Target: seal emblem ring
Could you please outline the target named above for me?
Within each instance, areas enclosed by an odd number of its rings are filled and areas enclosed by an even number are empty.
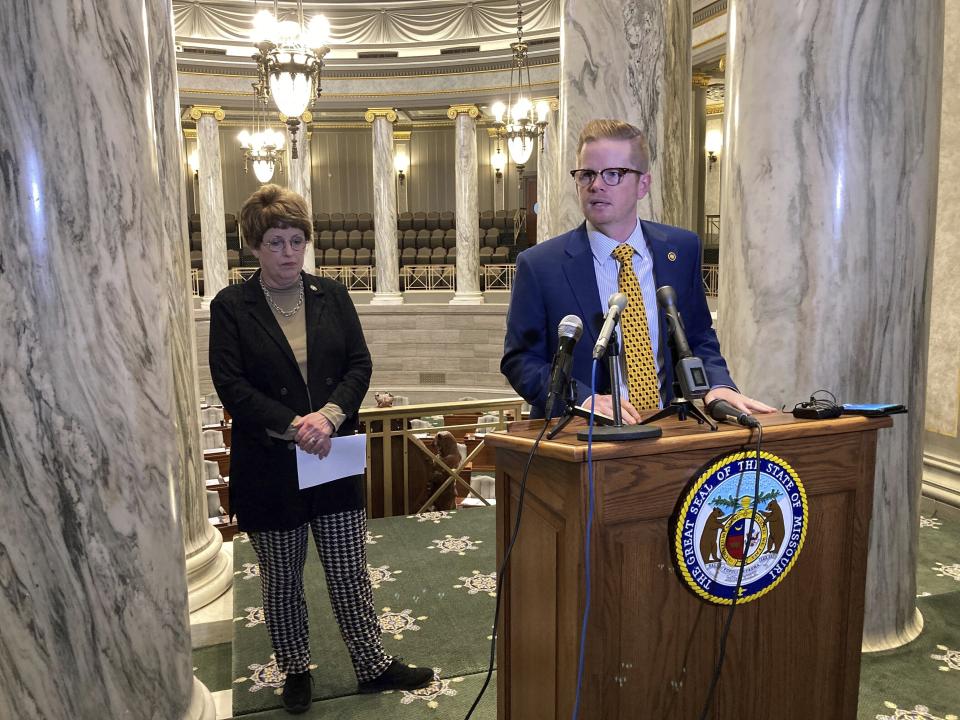
[[[784,459],[767,452],[760,453],[760,492],[754,499],[757,453],[741,451],[715,458],[692,480],[681,497],[671,527],[671,542],[675,562],[686,585],[701,598],[716,604],[732,604],[742,563],[743,573],[737,603],[749,602],[772,590],[792,569],[803,546],[807,531],[808,505],[805,490],[797,473]]]

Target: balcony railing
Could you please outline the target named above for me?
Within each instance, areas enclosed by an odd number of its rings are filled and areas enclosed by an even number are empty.
[[[408,265],[401,268],[401,278],[404,290],[410,292],[445,290],[455,290],[455,280],[456,276],[455,265]]]
[[[705,247],[718,247],[720,234],[720,215],[705,215],[705,232],[704,243]]]
[[[199,297],[200,295],[200,284],[202,276],[202,271],[199,269],[191,269],[191,283],[192,291],[193,295]]]
[[[316,268],[316,274],[322,277],[329,278],[341,283],[350,291],[374,291],[375,266],[363,266],[320,266]]]
[[[256,267],[235,267],[228,270],[228,284],[237,284],[245,282],[253,276],[259,268]]]
[[[705,294],[709,297],[718,297],[718,274],[719,266],[715,264],[702,264],[702,275]]]
[[[481,266],[483,284],[484,290],[503,290],[510,291],[516,274],[516,268],[515,264],[489,264]]]

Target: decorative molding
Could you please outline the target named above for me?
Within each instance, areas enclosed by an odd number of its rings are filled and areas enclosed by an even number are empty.
[[[728,9],[728,0],[716,0],[716,1],[694,12],[692,18],[693,27],[696,27],[727,13]]]
[[[211,115],[218,121],[223,121],[226,116],[221,106],[194,105],[187,109],[189,119],[195,121],[199,121],[203,115]]]
[[[368,123],[373,123],[376,117],[384,117],[387,121],[392,123],[397,121],[398,115],[394,108],[386,107],[380,107],[376,108],[368,108],[364,114],[364,120]]]
[[[555,112],[559,111],[560,104],[559,103],[559,98],[552,96],[547,97],[533,98],[532,103],[533,107],[536,108],[537,104],[542,101],[547,102],[549,107],[551,111]]]
[[[694,50],[709,44],[726,37],[726,32],[723,32],[694,45],[692,48]]]
[[[393,136],[395,141],[409,141],[412,135],[412,131],[406,130],[393,130]]]
[[[922,493],[927,496],[960,508],[960,464],[955,459],[929,452],[924,452],[923,459],[923,470]]]
[[[705,109],[705,114],[709,116],[710,115],[719,115],[724,113],[724,104],[722,103],[707,105]]]
[[[196,140],[198,132],[196,128],[187,128],[183,127],[182,130],[184,139],[189,140]]]
[[[359,93],[332,93],[324,90],[322,98],[327,99],[373,98],[378,97],[388,98],[413,96],[462,95],[468,95],[486,92],[493,93],[504,93],[509,91],[509,85],[497,85],[499,86],[473,87],[449,90],[426,88],[414,91],[396,91],[385,93],[375,93],[371,92]],[[185,88],[181,87],[179,91],[181,96],[186,94],[197,95],[236,96],[253,97],[253,91],[245,92],[198,88]],[[555,89],[558,83],[557,81],[531,83],[531,87],[551,88]]]
[[[470,118],[477,119],[480,115],[480,109],[474,104],[456,104],[450,106],[447,111],[447,117],[453,120],[460,114],[467,114]]]
[[[298,118],[304,123],[309,123],[313,121],[313,113],[309,110],[305,110]],[[278,111],[278,115],[281,122],[286,123],[289,117]]]
[[[700,88],[704,89],[708,87],[713,78],[709,75],[702,73],[694,73],[692,77],[692,83],[694,88]]]

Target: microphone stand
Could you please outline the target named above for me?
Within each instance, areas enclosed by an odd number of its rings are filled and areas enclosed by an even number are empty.
[[[613,333],[611,337],[607,349],[607,358],[611,387],[611,395],[613,418],[613,424],[593,428],[593,440],[611,442],[633,440],[658,437],[662,434],[661,428],[652,426],[644,427],[640,425],[623,425],[619,394],[620,390],[620,372],[621,362],[617,334]],[[585,442],[590,437],[588,430],[578,431],[577,438]]]
[[[675,415],[682,421],[688,420],[690,415],[700,424],[706,423],[713,432],[718,429],[717,424],[689,400],[685,399],[679,377],[679,367],[674,370],[673,391],[673,399],[670,404],[655,414],[641,421],[642,426]],[[678,355],[673,337],[668,338],[668,350],[674,358]]]
[[[589,421],[590,411],[576,405],[576,383],[572,378],[568,382],[564,398],[565,402],[564,413],[560,416],[558,424],[547,434],[547,439],[551,440],[575,417],[580,417]],[[613,422],[604,416],[594,416],[597,424],[605,425]]]

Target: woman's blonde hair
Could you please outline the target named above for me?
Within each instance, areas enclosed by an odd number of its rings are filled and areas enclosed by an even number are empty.
[[[647,173],[649,165],[649,148],[648,143],[642,131],[635,126],[620,120],[606,119],[595,119],[588,122],[581,132],[577,143],[577,156],[579,161],[580,153],[584,145],[589,142],[601,139],[616,139],[630,141],[632,161],[636,164],[636,169]]]

